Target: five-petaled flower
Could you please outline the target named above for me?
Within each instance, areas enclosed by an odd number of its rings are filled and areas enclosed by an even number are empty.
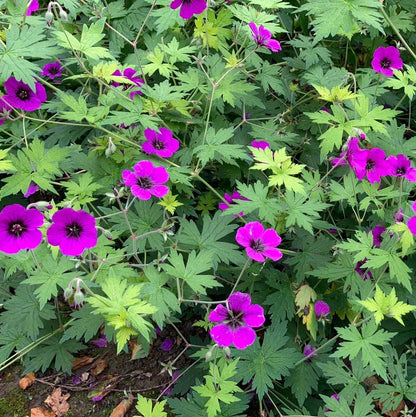
[[[205,0],[173,0],[170,5],[170,9],[176,9],[180,6],[180,16],[184,19],[189,19],[193,17],[193,15],[198,15],[202,13],[207,8],[207,4]]]
[[[2,97],[8,104],[16,108],[28,111],[33,111],[39,109],[44,101],[45,102],[47,98],[46,91],[42,84],[36,81],[35,84],[35,92],[28,85],[21,81],[17,81],[14,77],[11,77],[3,84],[7,94]]]
[[[396,48],[392,46],[387,47],[380,47],[375,50],[371,64],[375,72],[381,73],[387,77],[394,76],[393,69],[402,69],[403,65],[403,61],[400,57],[400,51]]]
[[[265,261],[265,257],[269,258],[275,261],[279,260],[284,254],[276,248],[281,242],[281,238],[274,229],[265,229],[259,221],[247,223],[244,227],[239,228],[236,235],[236,241],[241,245],[246,247],[246,254],[252,259],[261,262]]]
[[[169,175],[164,167],[155,167],[151,161],[143,160],[134,165],[134,172],[125,169],[122,174],[124,184],[131,187],[131,191],[134,196],[142,200],[149,200],[152,195],[159,197],[163,197],[169,192],[169,188],[163,184],[168,181]]]
[[[217,344],[222,347],[227,347],[233,344],[238,349],[244,349],[254,343],[256,334],[252,327],[260,327],[265,322],[264,311],[260,305],[255,304],[251,305],[251,298],[249,294],[238,292],[234,292],[227,300],[228,308],[220,304],[210,313],[209,318],[210,322],[221,322],[221,324],[216,325],[210,330],[210,335]]]
[[[38,210],[33,208],[27,209],[18,204],[15,204],[4,207],[0,214],[0,251],[9,254],[14,254],[24,249],[35,249],[41,242],[42,238],[42,234],[39,228],[43,225],[44,219],[42,213]]]
[[[64,70],[59,61],[55,61],[55,62],[45,64],[40,75],[50,77],[48,78],[53,79],[61,77]]]
[[[149,154],[155,154],[161,157],[171,157],[179,148],[179,140],[172,138],[172,132],[168,129],[163,127],[159,129],[160,134],[154,130],[150,128],[145,129],[144,135],[147,140],[142,145],[143,151]]]
[[[53,224],[47,229],[47,235],[48,243],[54,246],[58,246],[64,255],[75,256],[81,255],[86,248],[91,248],[95,246],[97,242],[97,231],[94,217],[88,213],[82,210],[75,211],[71,208],[65,208],[56,212],[52,217]]]
[[[316,317],[318,319],[319,319],[328,315],[330,311],[330,308],[328,304],[322,301],[317,301],[314,306]]]
[[[402,154],[395,156],[391,155],[385,160],[388,164],[388,174],[392,176],[398,177],[402,177],[406,178],[409,182],[416,182],[416,168],[411,167],[411,161]]]
[[[111,85],[115,87],[123,86],[123,90],[130,90],[131,88],[135,88],[135,86],[141,86],[145,82],[137,76],[135,70],[131,68],[126,68],[122,74],[120,70],[117,70],[111,75],[116,76],[122,76],[126,78],[132,82],[132,84],[128,83],[117,82],[115,81],[111,82]],[[142,93],[140,89],[135,89],[130,91],[130,98],[132,101],[136,94],[141,95]]]
[[[373,148],[369,150],[362,150],[355,152],[352,156],[351,165],[354,170],[356,175],[358,179],[363,180],[365,175],[370,183],[380,182],[382,176],[388,175],[388,170],[385,158],[385,153],[382,149],[378,148]]]
[[[249,22],[249,26],[252,31],[252,36],[256,43],[260,45],[265,46],[273,52],[277,52],[282,49],[279,42],[276,40],[271,38],[271,32],[262,25],[258,26],[253,22]]]

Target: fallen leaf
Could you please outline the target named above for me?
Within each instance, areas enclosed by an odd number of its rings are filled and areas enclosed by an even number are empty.
[[[106,396],[110,393],[113,388],[117,385],[119,381],[119,377],[116,377],[109,375],[100,376],[101,380],[94,388],[94,390],[89,392],[88,397],[94,402],[98,402],[102,400]]]
[[[52,393],[52,394],[48,396],[44,402],[46,404],[54,411],[58,417],[62,416],[64,414],[69,411],[70,407],[69,403],[67,401],[70,396],[70,394],[62,394],[61,388],[56,388]]]
[[[35,375],[32,371],[31,373],[29,373],[19,380],[19,385],[22,390],[25,390],[33,384],[35,380]]]
[[[77,357],[72,363],[72,371],[74,371],[83,367],[93,362],[95,360],[91,357],[87,356],[82,356],[84,357]]]
[[[124,417],[125,415],[129,410],[133,404],[134,400],[134,396],[129,396],[129,398],[127,399],[122,400],[118,405],[112,412],[110,416],[111,417]]]
[[[107,361],[103,359],[98,359],[93,365],[91,369],[91,374],[95,376],[96,376],[103,372],[103,371],[108,365]]]
[[[30,416],[33,417],[56,417],[56,414],[53,412],[47,410],[42,407],[35,407],[37,408],[33,408],[30,410],[31,412]]]
[[[401,413],[401,412],[404,408],[405,404],[406,403],[402,400],[399,404],[397,408],[394,410],[388,411],[382,414],[385,416],[392,417],[400,417]],[[377,402],[377,405],[381,412],[383,412],[383,403],[381,402]]]

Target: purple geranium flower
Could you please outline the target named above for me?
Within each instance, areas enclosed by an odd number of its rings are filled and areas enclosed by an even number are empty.
[[[6,121],[12,109],[3,99],[6,96],[2,96],[1,98],[0,96],[0,126]]]
[[[116,70],[112,75],[117,76],[123,76],[128,79],[132,82],[137,86],[144,84],[143,80],[136,76],[136,72],[134,69],[130,68],[126,68],[123,72],[122,74],[120,70]],[[117,87],[122,85],[123,86],[123,90],[128,90],[132,87],[135,87],[131,84],[125,83],[121,83],[113,81],[111,84],[112,86]],[[138,94],[141,95],[142,93],[140,89],[136,89],[132,91],[130,91],[130,99],[132,99],[133,101],[134,95]]]
[[[400,208],[394,215],[395,222],[403,222],[404,216],[404,214],[403,209]]]
[[[198,15],[202,13],[207,8],[207,4],[205,0],[173,0],[170,5],[170,9],[176,9],[180,6],[180,16],[184,19],[189,19],[193,17],[193,15]]]
[[[380,225],[376,225],[375,227],[371,232],[373,236],[373,246],[378,247],[380,247],[382,242],[382,240],[381,236],[386,230],[387,229]]]
[[[252,259],[261,262],[267,257],[275,261],[279,260],[283,256],[282,252],[275,248],[277,246],[281,243],[281,238],[274,229],[265,229],[259,221],[247,223],[244,227],[238,228],[236,236],[236,241],[242,246],[246,247],[246,254]]]
[[[169,175],[164,167],[155,167],[151,161],[144,160],[137,163],[134,167],[134,172],[125,169],[122,174],[124,184],[131,187],[131,191],[134,196],[142,200],[147,200],[151,198],[151,194],[157,197],[163,197],[169,192],[169,188],[162,184],[168,181]]]
[[[256,43],[260,45],[265,46],[273,52],[277,52],[282,49],[279,42],[276,40],[271,38],[271,32],[262,25],[258,26],[253,22],[249,22],[249,26],[252,31],[252,36]]]
[[[94,217],[88,213],[82,210],[75,211],[71,208],[65,208],[56,212],[52,217],[53,223],[47,231],[47,235],[48,243],[54,246],[59,246],[61,251],[64,255],[75,256],[81,255],[86,248],[91,248],[95,246],[97,242],[97,231]]]
[[[371,272],[368,268],[362,268],[363,264],[367,261],[367,258],[363,259],[365,260],[359,261],[358,261],[354,269],[362,278],[365,282],[368,279],[372,279],[373,277],[372,273]]]
[[[266,141],[257,141],[255,140],[251,142],[251,146],[255,148],[262,149],[270,148],[270,144]]]
[[[378,148],[374,148],[369,150],[362,150],[353,154],[353,157],[351,161],[351,165],[355,172],[358,179],[363,180],[366,175],[368,180],[371,183],[378,182],[381,180],[381,176],[385,176],[388,175],[388,170],[385,158],[385,153],[382,149]]]
[[[36,110],[40,108],[43,102],[45,102],[47,98],[46,91],[42,84],[36,81],[35,84],[35,92],[26,84],[21,81],[17,81],[14,77],[11,77],[4,83],[4,87],[7,93],[3,98],[7,103],[16,108],[21,109],[27,111],[32,111]]]
[[[159,129],[160,134],[154,130],[149,128],[145,129],[144,134],[147,140],[147,141],[142,144],[143,151],[149,154],[155,154],[161,157],[171,157],[179,148],[179,140],[172,138],[172,132],[168,129],[163,127]]]
[[[411,167],[411,161],[402,154],[395,156],[391,155],[385,160],[388,164],[388,175],[399,177],[403,177],[412,182],[416,182],[416,168]]]
[[[348,142],[347,144],[346,151],[341,153],[339,158],[334,158],[333,162],[332,160],[332,165],[336,166],[340,166],[348,164],[351,166],[354,159],[357,156],[366,151],[360,148],[358,139],[356,137],[352,137]]]
[[[260,305],[251,305],[251,298],[249,294],[237,292],[228,297],[228,309],[220,304],[210,313],[209,318],[210,322],[221,322],[221,324],[216,325],[211,329],[210,334],[213,340],[221,347],[227,347],[233,344],[238,349],[244,349],[254,343],[256,334],[252,327],[260,327],[265,322],[264,311]]]
[[[92,341],[92,343],[96,346],[100,348],[106,347],[108,343],[108,342],[107,338],[105,334],[101,334],[99,338],[95,340]]]
[[[37,0],[31,0],[27,1],[29,2],[28,8],[26,14],[26,16],[31,16],[32,12],[34,12],[38,10],[39,8],[39,4]]]
[[[42,238],[42,234],[39,229],[43,224],[44,218],[41,212],[35,208],[27,209],[18,204],[15,204],[4,207],[0,214],[0,251],[9,254],[14,254],[24,249],[35,249],[41,242]]]
[[[50,79],[54,79],[62,76],[62,73],[64,70],[59,61],[54,62],[45,64],[40,75],[49,77]]]
[[[388,77],[394,76],[393,69],[402,69],[403,65],[403,61],[400,57],[400,51],[396,48],[392,46],[387,47],[380,47],[375,50],[371,64],[374,71],[380,73]]]
[[[328,304],[322,301],[317,301],[314,306],[315,312],[317,319],[319,319],[322,317],[324,317],[329,314],[330,310],[330,308]]]
[[[317,356],[317,353],[313,353],[318,349],[315,347],[311,347],[308,343],[304,348],[303,355],[309,357],[304,361],[311,362],[311,359]]]
[[[228,209],[229,208],[229,204],[233,204],[235,200],[240,200],[249,201],[249,199],[242,197],[240,193],[236,191],[233,191],[232,196],[225,192],[224,199],[228,202],[226,203],[223,202],[219,203],[219,209],[223,211]],[[239,212],[239,216],[243,216],[244,212]],[[234,215],[234,217],[238,217],[238,215]]]
[[[407,225],[410,231],[413,235],[416,235],[416,216],[413,216],[408,220]]]

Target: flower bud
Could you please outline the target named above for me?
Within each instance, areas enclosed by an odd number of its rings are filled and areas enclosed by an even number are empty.
[[[223,351],[227,359],[230,359],[231,357],[231,351],[229,347],[223,347]]]
[[[205,357],[205,361],[207,362],[211,360],[210,359],[212,358],[212,350],[210,350],[206,353]]]
[[[68,21],[68,16],[66,12],[62,9],[60,9],[59,14],[59,15],[61,19],[62,20],[66,22]]]
[[[81,292],[83,291],[76,291],[74,295],[74,307],[77,308],[82,306],[85,298],[83,293]]]
[[[64,296],[66,302],[71,296],[72,296],[74,292],[72,286],[68,287],[64,290]]]
[[[33,204],[38,210],[42,211],[46,211],[52,209],[53,207],[49,202],[43,201],[39,201]]]
[[[107,239],[111,241],[113,240],[113,236],[111,232],[109,230],[103,229],[102,230],[103,234]]]
[[[48,26],[52,26],[51,25],[54,19],[54,14],[50,11],[48,10],[45,14],[45,19]]]

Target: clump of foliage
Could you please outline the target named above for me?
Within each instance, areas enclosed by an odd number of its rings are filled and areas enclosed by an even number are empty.
[[[2,0],[0,42],[0,205],[0,371],[19,359],[27,372],[52,369],[70,373],[73,357],[101,332],[122,351],[128,351],[128,341],[136,338],[146,355],[157,336],[156,327],[174,326],[186,346],[184,350],[195,362],[190,369],[176,370],[170,395],[153,401],[139,396],[137,410],[142,416],[247,416],[251,413],[272,416],[377,416],[394,410],[408,416],[416,399],[415,296],[416,170],[413,166],[416,141],[412,102],[416,91],[415,8],[412,0],[290,0],[208,1],[63,0],[59,2]],[[177,326],[186,319],[201,330],[188,341]]]

